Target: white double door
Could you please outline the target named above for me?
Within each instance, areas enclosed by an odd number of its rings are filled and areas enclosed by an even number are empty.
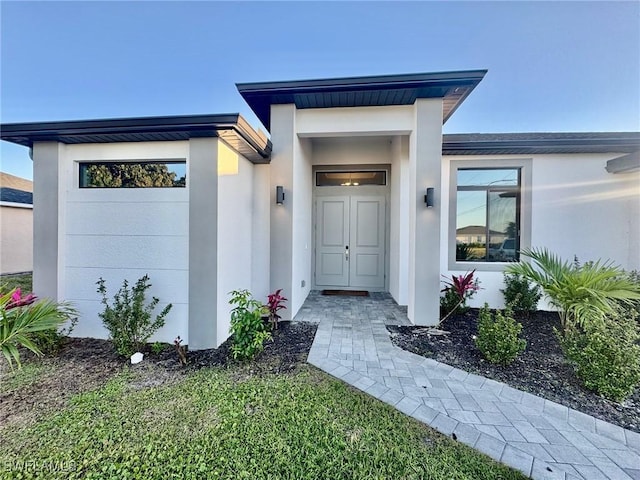
[[[328,287],[345,287],[380,290],[385,288],[385,227],[386,223],[385,210],[386,202],[384,196],[362,196],[351,195],[343,196],[316,197],[316,232],[315,281],[317,286]]]

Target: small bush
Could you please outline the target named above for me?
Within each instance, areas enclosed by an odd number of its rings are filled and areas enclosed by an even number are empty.
[[[563,335],[557,332],[566,357],[574,364],[577,375],[581,380],[586,388],[590,389],[611,400],[620,402],[630,395],[640,380],[640,332],[637,325],[635,312],[631,309],[620,308],[614,315],[606,316],[603,321],[586,324],[582,329],[574,328]]]
[[[108,331],[116,350],[120,355],[129,356],[139,350],[156,331],[164,325],[166,316],[172,308],[172,304],[168,304],[153,321],[152,314],[159,302],[158,298],[152,296],[152,301],[146,304],[146,292],[151,286],[148,275],[145,275],[136,282],[134,286],[130,288],[127,280],[124,280],[123,285],[113,297],[113,306],[108,303],[105,282],[101,277],[97,283],[98,287],[97,291],[102,295],[101,303],[105,306],[104,312],[99,315]]]
[[[60,350],[66,337],[70,336],[77,323],[77,317],[72,317],[67,327],[60,329],[56,328],[35,332],[31,334],[30,338],[43,354],[55,354]]]
[[[539,286],[531,283],[528,279],[520,275],[514,274],[504,274],[505,289],[501,290],[505,300],[505,304],[511,307],[514,312],[528,315],[537,310],[537,306],[542,294]]]
[[[507,365],[513,362],[517,356],[525,350],[527,342],[519,337],[522,329],[522,325],[514,320],[512,312],[509,308],[505,309],[503,313],[497,310],[494,317],[491,313],[486,303],[480,312],[478,326],[478,334],[475,341],[476,345],[489,362],[497,364]]]
[[[247,290],[235,290],[230,293],[231,297],[230,304],[235,306],[231,312],[231,332],[233,336],[232,353],[234,358],[247,359],[253,358],[255,355],[263,350],[265,341],[271,338],[271,334],[262,319],[262,316],[268,314],[268,309],[258,301],[252,298],[251,293]]]

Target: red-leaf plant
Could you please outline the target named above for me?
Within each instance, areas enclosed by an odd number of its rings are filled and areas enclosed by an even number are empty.
[[[269,312],[269,320],[272,325],[272,329],[278,329],[278,321],[282,318],[278,312],[283,309],[287,309],[284,303],[288,300],[280,294],[283,289],[278,289],[273,293],[268,295],[268,301],[266,305]]]
[[[446,286],[440,291],[442,292],[453,291],[458,296],[459,301],[440,322],[441,324],[445,320],[462,305],[466,302],[466,300],[472,297],[474,293],[480,289],[479,284],[479,280],[474,278],[475,269],[463,275],[452,275],[451,280],[447,280],[443,282]]]
[[[6,310],[18,307],[26,306],[34,303],[37,297],[32,293],[23,296],[20,288],[16,288],[11,295],[11,301],[5,306]]]

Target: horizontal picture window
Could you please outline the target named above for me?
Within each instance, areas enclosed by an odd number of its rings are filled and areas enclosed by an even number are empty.
[[[382,186],[386,185],[387,179],[387,172],[383,170],[381,171],[351,171],[329,172],[316,172],[316,186],[360,186],[375,185]]]
[[[79,188],[171,188],[175,187],[182,188],[186,187],[186,161],[147,161],[143,162],[79,162]]]

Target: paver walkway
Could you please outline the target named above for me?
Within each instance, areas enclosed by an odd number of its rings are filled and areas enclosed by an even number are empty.
[[[308,362],[449,436],[455,435],[458,440],[536,479],[640,479],[640,435],[553,402],[512,388],[502,383],[463,371],[400,349],[391,343],[385,324],[409,324],[405,309],[398,306],[388,294],[374,293],[369,297],[326,297],[312,291],[294,320],[317,322],[319,326],[308,358]]]

